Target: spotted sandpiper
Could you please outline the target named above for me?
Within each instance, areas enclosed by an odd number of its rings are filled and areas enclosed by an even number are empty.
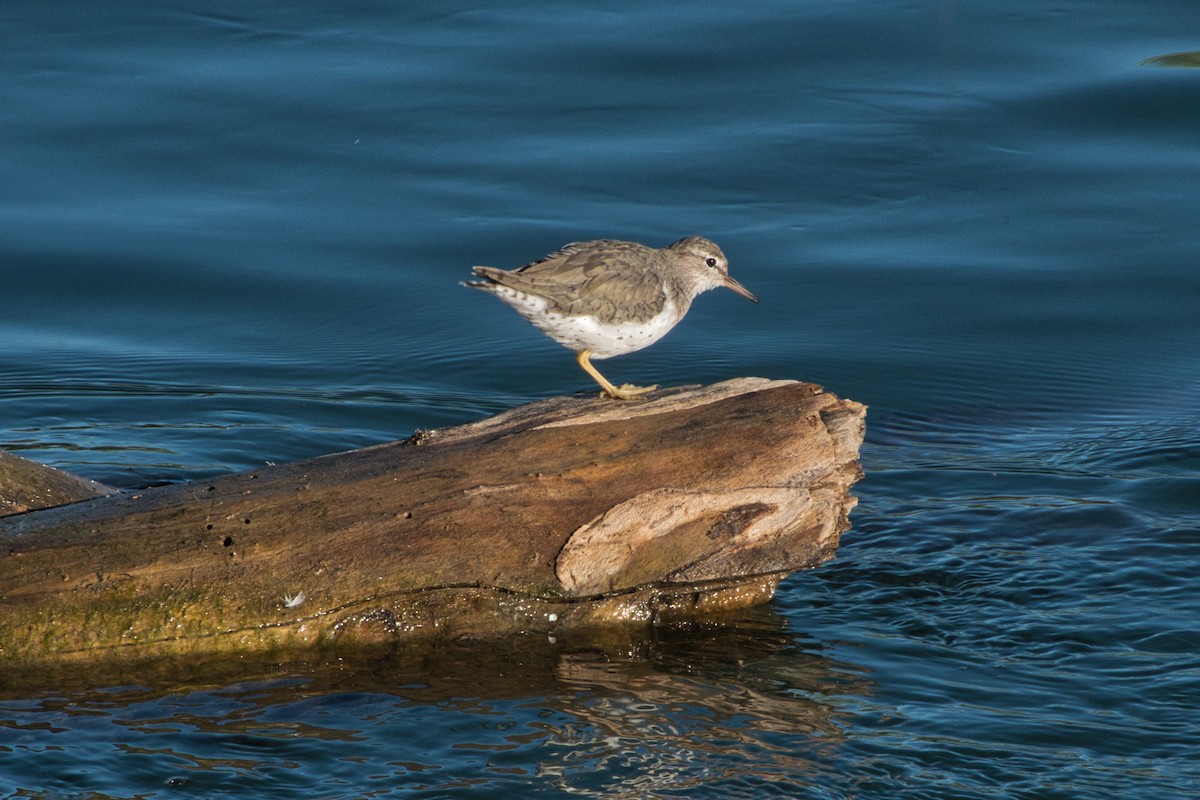
[[[633,400],[658,387],[614,386],[591,363],[591,359],[601,360],[642,349],[659,340],[684,317],[696,295],[723,285],[757,304],[758,298],[728,274],[728,261],[718,245],[702,237],[689,236],[661,249],[630,242],[609,239],[572,243],[541,259],[511,271],[483,266],[473,267],[474,276],[482,279],[463,284],[495,294],[548,336],[576,353],[578,364],[599,383],[605,393],[618,400]]]

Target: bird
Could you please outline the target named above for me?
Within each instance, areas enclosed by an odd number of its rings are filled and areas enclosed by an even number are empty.
[[[759,299],[729,274],[727,257],[714,242],[699,236],[687,236],[661,249],[634,242],[606,239],[570,243],[544,257],[512,270],[477,265],[471,269],[476,279],[461,284],[490,293],[514,308],[519,314],[553,340],[575,352],[578,364],[601,386],[603,393],[616,400],[635,400],[657,389],[657,385],[643,387],[627,384],[617,387],[602,375],[591,362],[638,351],[658,341],[684,318],[696,295],[723,286],[757,304]]]

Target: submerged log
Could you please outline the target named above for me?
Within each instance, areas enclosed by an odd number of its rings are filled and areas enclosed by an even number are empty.
[[[83,478],[0,451],[0,517],[7,515],[57,506],[82,500],[114,494],[116,490],[99,483]]]
[[[765,602],[787,573],[831,559],[855,501],[848,490],[858,477],[865,408],[809,384],[748,378],[707,386],[662,390],[644,402],[621,403],[589,397],[555,397],[457,428],[419,433],[407,440],[204,481],[126,492],[0,519],[0,660],[247,651],[420,637],[491,637],[519,631],[565,632],[613,622],[644,621]]]

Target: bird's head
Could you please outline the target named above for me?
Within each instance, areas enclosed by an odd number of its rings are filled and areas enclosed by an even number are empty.
[[[724,286],[755,303],[759,302],[758,298],[740,283],[729,275],[727,259],[720,247],[710,240],[696,236],[688,236],[670,245],[667,249],[684,258],[684,262],[688,267],[688,274],[701,291]]]

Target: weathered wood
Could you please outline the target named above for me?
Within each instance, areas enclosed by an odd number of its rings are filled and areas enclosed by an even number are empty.
[[[419,433],[408,440],[210,480],[125,493],[0,519],[0,658],[21,660],[119,654],[226,652],[422,636],[495,636],[514,631],[547,631],[740,607],[766,601],[783,575],[831,559],[855,501],[848,489],[858,477],[865,408],[800,382],[741,379],[710,386],[663,390],[645,402],[623,403],[588,397],[553,398],[451,430]]]

